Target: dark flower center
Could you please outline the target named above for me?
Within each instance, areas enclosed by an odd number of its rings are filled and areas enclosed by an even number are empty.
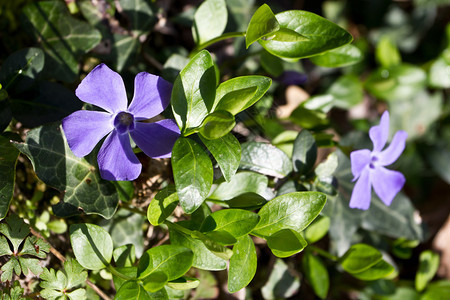
[[[134,117],[131,113],[125,112],[121,112],[116,115],[116,116],[114,120],[114,125],[119,134],[123,134],[128,132],[134,130],[135,125],[134,124]]]
[[[371,163],[369,165],[370,168],[373,169],[375,168],[375,164],[374,163],[378,161],[378,158],[375,156],[374,155],[371,159]]]

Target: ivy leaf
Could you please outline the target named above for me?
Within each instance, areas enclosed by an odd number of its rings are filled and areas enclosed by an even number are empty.
[[[237,243],[233,246],[233,255],[230,259],[230,265],[228,275],[228,289],[230,293],[236,292],[248,285],[251,281],[255,275],[257,267],[257,259],[255,246],[250,236],[246,235],[238,239]]]
[[[66,82],[71,82],[76,79],[78,72],[78,62],[82,55],[97,45],[101,40],[101,36],[100,32],[86,23],[73,18],[70,14],[64,3],[57,1],[42,1],[30,3],[23,10],[25,17],[25,28],[29,29],[34,38],[41,43],[49,57],[47,63],[53,77]]]
[[[153,226],[157,226],[163,223],[172,213],[176,207],[179,201],[178,196],[176,192],[175,187],[171,185],[169,185],[157,193],[150,203],[147,212],[147,218]]]
[[[214,140],[210,140],[200,137],[200,138],[207,148],[211,153],[219,165],[223,175],[226,181],[230,181],[232,177],[236,172],[239,166],[241,158],[241,146],[235,135],[228,133],[220,138]]]
[[[6,137],[0,136],[0,174],[2,174],[0,177],[0,220],[4,218],[8,211],[11,200],[13,196],[15,180],[15,168],[19,153],[15,147],[11,143]]]
[[[199,7],[195,13],[194,18],[194,25],[192,29],[194,40],[199,44],[203,43],[221,35],[225,29],[227,23],[228,15],[226,4],[225,0],[205,0]]]
[[[322,54],[314,56],[309,59],[315,64],[322,67],[327,67],[332,68],[348,66],[355,64],[361,61],[363,57],[362,53],[355,45],[348,44],[341,47],[334,49],[328,51]]]
[[[213,177],[213,169],[211,161],[209,157],[197,143],[190,139],[186,138],[179,138],[174,145],[172,152],[172,165],[176,187],[181,206],[186,213],[191,214],[201,205],[209,193],[212,185]]]
[[[65,191],[63,202],[69,209],[60,206],[60,210],[55,210],[60,214],[64,214],[70,212],[78,213],[77,208],[79,207],[88,214],[93,213],[99,214],[106,218],[110,218],[116,210],[119,198],[115,185],[108,181],[101,179],[96,168],[85,159],[74,156],[68,145],[62,130],[58,124],[49,124],[31,130],[28,134],[25,143],[14,143],[15,147],[28,156],[38,177],[47,184],[61,191]]]
[[[276,197],[263,206],[258,213],[261,218],[258,224],[252,232],[255,235],[266,238],[278,231],[282,229],[291,229],[300,232],[314,220],[323,208],[326,202],[326,197],[324,194],[317,192],[295,192],[286,194]]]
[[[326,51],[342,46],[351,42],[353,38],[348,32],[337,25],[315,14],[309,12],[297,10],[291,10],[277,14],[276,18],[280,26],[280,32],[284,30],[288,38],[283,37],[265,40],[263,39],[257,40],[268,52],[276,56],[292,59],[298,59],[320,54]],[[288,34],[289,30],[304,38],[296,41],[295,34]]]
[[[139,35],[147,33],[156,22],[157,20],[152,3],[145,0],[121,0],[120,4],[123,10],[123,13],[127,15],[129,19],[131,28],[132,31]]]
[[[102,227],[92,224],[74,224],[70,226],[70,239],[73,251],[76,258],[80,265],[89,270],[99,270],[104,268],[110,263],[113,251],[113,243],[110,235]]]
[[[212,109],[216,92],[216,75],[214,63],[209,52],[204,50],[194,56],[188,64],[183,69],[175,80],[172,92],[171,101],[172,110],[176,121],[181,130],[182,135],[188,128],[197,128]]]
[[[282,178],[288,175],[293,169],[292,163],[288,156],[281,150],[272,145],[259,142],[248,142],[241,145],[242,147],[242,154],[240,168],[245,169],[271,176]]]
[[[246,49],[254,42],[279,30],[280,26],[275,16],[270,8],[267,4],[263,4],[263,5],[259,7],[253,15],[249,23],[246,33]]]

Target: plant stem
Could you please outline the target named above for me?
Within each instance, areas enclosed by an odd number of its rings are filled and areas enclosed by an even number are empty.
[[[196,53],[205,48],[213,44],[226,39],[231,38],[245,36],[246,33],[244,32],[229,32],[231,33],[227,33],[220,35],[222,36],[217,37],[195,47],[191,52],[190,57],[194,56]]]
[[[323,250],[317,247],[312,245],[308,245],[308,246],[310,249],[311,250],[318,253],[320,255],[333,261],[337,261],[338,259],[339,258],[333,255],[332,255],[326,251]]]

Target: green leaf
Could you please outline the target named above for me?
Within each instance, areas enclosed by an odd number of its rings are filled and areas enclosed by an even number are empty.
[[[156,22],[158,19],[154,11],[153,3],[145,0],[121,0],[120,5],[124,14],[126,14],[130,22],[131,30],[135,32],[138,35],[144,34],[148,34],[148,32]]]
[[[11,143],[6,137],[0,136],[0,174],[2,174],[0,177],[0,220],[4,218],[8,211],[11,200],[13,196],[15,181],[15,169],[17,161],[19,154],[19,152]]]
[[[386,68],[401,64],[401,56],[396,46],[388,36],[384,36],[379,40],[377,45],[375,54],[377,62],[383,67],[387,67]]]
[[[365,86],[368,91],[376,97],[388,101],[394,101],[402,99],[408,99],[414,96],[425,87],[426,81],[426,73],[420,68],[416,66],[408,64],[399,64],[401,65],[396,65],[386,68],[380,68],[371,74],[365,83]]]
[[[89,270],[99,270],[108,266],[111,260],[113,251],[113,242],[110,235],[102,227],[92,224],[74,224],[70,226],[70,239],[73,251],[76,258],[80,265]]]
[[[79,213],[77,208],[81,208],[87,214],[94,213],[99,214],[106,218],[110,218],[115,213],[119,198],[116,188],[113,183],[101,179],[95,167],[85,159],[74,156],[68,145],[61,128],[58,124],[50,124],[31,130],[28,134],[25,143],[14,143],[15,147],[28,156],[32,163],[37,176],[44,182],[64,193],[64,202],[59,205],[60,210],[56,209],[57,215],[66,213],[67,209],[64,205],[68,206],[74,213]]]
[[[303,106],[299,106],[291,113],[290,120],[301,127],[305,129],[310,129],[321,128],[328,125],[329,121],[326,113],[313,109],[309,109]],[[330,101],[329,98],[324,100]],[[333,99],[335,98],[330,98]]]
[[[238,209],[224,209],[214,212],[208,216],[207,216],[200,229],[200,231],[204,232],[219,231],[224,231],[229,233],[236,238],[240,238],[241,236],[246,235],[257,225],[260,219],[259,215],[255,213],[249,211]]]
[[[205,0],[199,7],[195,13],[194,18],[194,25],[192,31],[194,36],[194,40],[199,44],[201,44],[221,35],[225,29],[227,24],[228,14],[225,0]]]
[[[446,89],[450,88],[450,75],[448,74],[448,70],[450,67],[450,62],[445,60],[445,58],[441,56],[437,60],[433,62],[430,68],[428,76],[428,82],[431,87],[438,88]],[[446,52],[450,53],[450,47]]]
[[[280,26],[275,16],[270,8],[267,4],[263,4],[263,5],[259,7],[253,15],[249,23],[246,33],[246,49],[253,43],[261,38],[272,34],[280,29]]]
[[[204,119],[212,110],[216,93],[216,75],[214,63],[208,51],[204,50],[194,56],[189,63],[185,66],[176,79],[173,87],[171,99],[172,110],[176,121],[181,130],[182,134],[186,132],[186,129],[198,127]]]
[[[270,144],[258,142],[248,142],[243,144],[242,145],[242,154],[240,166],[243,169],[249,170],[267,175],[282,178],[288,175],[293,169],[292,163],[288,156],[281,150]]]
[[[318,216],[305,230],[305,238],[308,242],[309,243],[314,243],[318,241],[324,237],[327,233],[330,227],[330,218],[329,218],[325,216]]]
[[[283,61],[283,60],[271,54],[266,51],[263,51],[260,56],[260,62],[265,71],[274,77],[276,77],[281,76],[284,70]]]
[[[319,178],[326,178],[332,176],[338,166],[338,157],[335,152],[332,152],[332,153],[328,155],[327,159],[319,164],[317,166],[314,171]]]
[[[229,112],[234,115],[246,109],[251,106],[261,98],[269,88],[272,82],[270,78],[264,76],[252,75],[250,76],[246,76],[236,77],[221,83],[217,89],[213,106],[213,110],[224,110]]]
[[[117,267],[114,269],[120,273],[130,278],[137,279],[137,267]],[[114,289],[115,288],[117,292],[126,281],[127,283],[127,280],[118,276],[113,276]]]
[[[353,65],[361,61],[363,57],[361,50],[355,46],[350,44],[348,44],[341,47],[331,50],[319,55],[311,57],[310,60],[315,64],[319,66],[324,67],[332,68],[341,67]]]
[[[355,272],[351,275],[361,280],[377,280],[385,277],[392,273],[395,270],[393,266],[388,263],[384,260],[380,260],[369,268],[360,272]]]
[[[230,181],[235,174],[239,166],[241,158],[241,146],[239,142],[235,136],[231,133],[227,133],[227,134],[217,139],[213,140],[209,140],[200,136],[200,138],[207,148],[211,153],[219,165],[223,175],[226,181]]]
[[[292,157],[293,166],[295,171],[300,174],[305,174],[309,173],[312,169],[316,161],[317,155],[317,146],[314,137],[306,130],[302,130],[295,139]]]
[[[1,275],[0,280],[3,282],[7,281],[11,281],[13,276],[13,272],[17,275],[21,275],[21,267],[18,260],[14,257],[11,257],[11,259],[1,267],[2,274]]]
[[[300,34],[295,31],[288,28],[281,28],[271,36],[266,39],[269,40],[281,42],[291,42],[306,41],[309,39],[304,36]]]
[[[192,250],[194,254],[192,266],[199,269],[208,270],[224,270],[226,267],[226,262],[224,259],[220,258],[214,254],[206,247],[204,243],[188,234],[178,231],[169,226],[170,234],[170,240],[173,245],[178,245],[186,247]]]
[[[0,133],[4,131],[9,125],[12,119],[12,113],[9,101],[5,100],[8,97],[6,90],[2,89],[1,88],[1,83],[0,86]],[[2,99],[4,96],[5,99]]]
[[[344,256],[340,258],[340,262],[345,271],[352,273],[356,273],[364,271],[375,265],[377,263],[382,260],[382,254],[376,249],[371,246],[364,244],[355,244],[348,249]]]
[[[434,282],[428,284],[426,291],[423,294],[420,300],[442,300],[449,299],[450,295],[450,282],[447,280],[442,280]]]
[[[31,86],[44,67],[44,52],[38,48],[26,48],[15,52],[7,57],[1,65],[0,74],[0,81],[3,85],[3,88],[9,91],[13,89],[18,93],[25,91]]]
[[[35,40],[41,43],[46,52],[49,56],[46,59],[46,67],[48,65],[53,77],[66,82],[71,82],[76,79],[78,72],[78,62],[82,55],[96,46],[101,40],[101,36],[100,32],[88,24],[72,17],[66,7],[64,3],[57,1],[41,1],[28,4],[23,10],[25,17],[25,28],[29,29]]]
[[[172,213],[176,207],[178,203],[179,199],[174,186],[169,185],[157,193],[150,203],[147,212],[147,218],[153,226],[157,226],[163,223]]]
[[[21,255],[29,255],[38,257],[43,259],[47,257],[47,254],[50,250],[50,245],[46,242],[44,240],[40,239],[35,236],[30,236],[25,239],[24,243],[20,252]]]
[[[117,267],[130,267],[135,264],[136,256],[135,246],[132,244],[127,244],[116,248],[113,252],[113,256],[115,263]]]
[[[156,292],[160,290],[164,287],[168,280],[167,274],[161,271],[155,271],[157,272],[153,272],[147,276],[142,280],[144,289],[147,291],[152,292]]]
[[[135,281],[126,281],[120,288],[117,292],[117,293],[114,299],[117,300],[150,300],[155,299],[157,298],[152,298],[148,292],[139,284]],[[167,299],[167,293],[165,298],[158,298],[161,299]]]
[[[292,270],[289,270],[288,266],[284,263],[282,259],[276,259],[272,270],[266,284],[262,287],[261,291],[264,299],[286,299],[291,297],[296,294],[300,286],[300,281],[298,276],[294,276]]]
[[[200,279],[189,277],[183,276],[167,283],[167,286],[177,290],[182,290],[193,289],[198,287],[200,283]]]
[[[200,126],[199,132],[203,138],[210,140],[214,140],[222,137],[229,133],[234,127],[236,125],[234,116],[227,111],[217,110],[210,114],[205,118],[203,122]]]
[[[0,256],[8,255],[12,255],[13,253],[10,248],[8,242],[8,240],[2,235],[0,235]]]
[[[302,236],[298,232],[291,229],[282,229],[274,233],[267,238],[267,243],[273,254],[278,257],[283,258],[291,256],[303,250],[307,245],[307,243]]]
[[[324,194],[317,192],[295,192],[282,195],[275,198],[270,201],[265,205],[261,209],[258,213],[261,217],[260,221],[252,233],[258,236],[267,237],[282,229],[291,229],[300,232],[314,220],[323,208],[326,202],[326,197]]]
[[[244,171],[245,172],[240,172],[234,175],[229,182],[224,182],[220,183],[208,197],[209,200],[230,200],[240,195],[248,193],[265,194],[267,187],[268,183],[268,179],[266,176],[257,173]]]
[[[0,231],[10,242],[13,247],[13,253],[19,253],[19,247],[23,240],[27,237],[30,232],[29,227],[24,221],[15,214],[10,214],[4,221],[4,222],[0,224]]]
[[[327,91],[327,93],[333,95],[333,106],[345,109],[348,109],[362,102],[363,100],[363,87],[361,82],[359,78],[354,75],[349,74],[339,77],[339,79],[333,83]]]
[[[257,267],[257,259],[255,246],[250,236],[246,235],[238,239],[238,242],[234,245],[233,250],[233,255],[230,259],[230,263],[228,275],[228,289],[230,293],[234,293],[247,286],[251,281],[255,275]]]
[[[260,39],[258,42],[269,52],[274,55],[285,58],[298,59],[316,55],[335,48],[342,46],[351,42],[353,38],[348,32],[337,25],[315,14],[309,12],[297,10],[292,10],[279,13],[276,17],[281,29],[286,29],[294,31],[298,34],[306,38],[306,40],[294,41],[288,41],[266,40]]]
[[[152,274],[152,273],[161,272],[166,274],[168,282],[184,275],[189,270],[192,265],[193,259],[193,251],[186,247],[175,245],[161,245],[147,250],[141,258],[138,267],[138,277],[143,279]]]
[[[327,296],[330,284],[329,275],[325,265],[319,257],[314,255],[308,250],[304,255],[302,259],[302,267],[304,271],[305,276],[311,285],[315,294],[320,298],[324,300]]]
[[[229,260],[233,254],[233,251],[222,244],[211,238],[207,235],[199,231],[193,231],[191,234],[192,237],[197,239],[201,241],[206,247],[209,250],[216,256],[225,260]],[[229,235],[228,238],[230,237]]]
[[[190,139],[186,138],[179,138],[174,145],[172,152],[172,164],[176,188],[181,206],[186,213],[191,214],[201,205],[209,193],[212,185],[213,177],[213,169],[211,161],[209,157],[197,143]]]
[[[415,278],[415,286],[417,291],[420,292],[424,290],[427,286],[428,282],[432,280],[436,273],[438,269],[439,265],[439,254],[434,253],[430,250],[426,250],[421,253],[419,259],[420,260],[419,265],[418,271]]]

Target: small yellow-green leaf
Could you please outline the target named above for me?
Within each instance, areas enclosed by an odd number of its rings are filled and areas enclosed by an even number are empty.
[[[277,31],[280,27],[276,18],[269,6],[266,4],[264,4],[258,8],[252,17],[248,26],[246,33],[246,46],[247,48],[253,43],[261,38],[272,34]]]

